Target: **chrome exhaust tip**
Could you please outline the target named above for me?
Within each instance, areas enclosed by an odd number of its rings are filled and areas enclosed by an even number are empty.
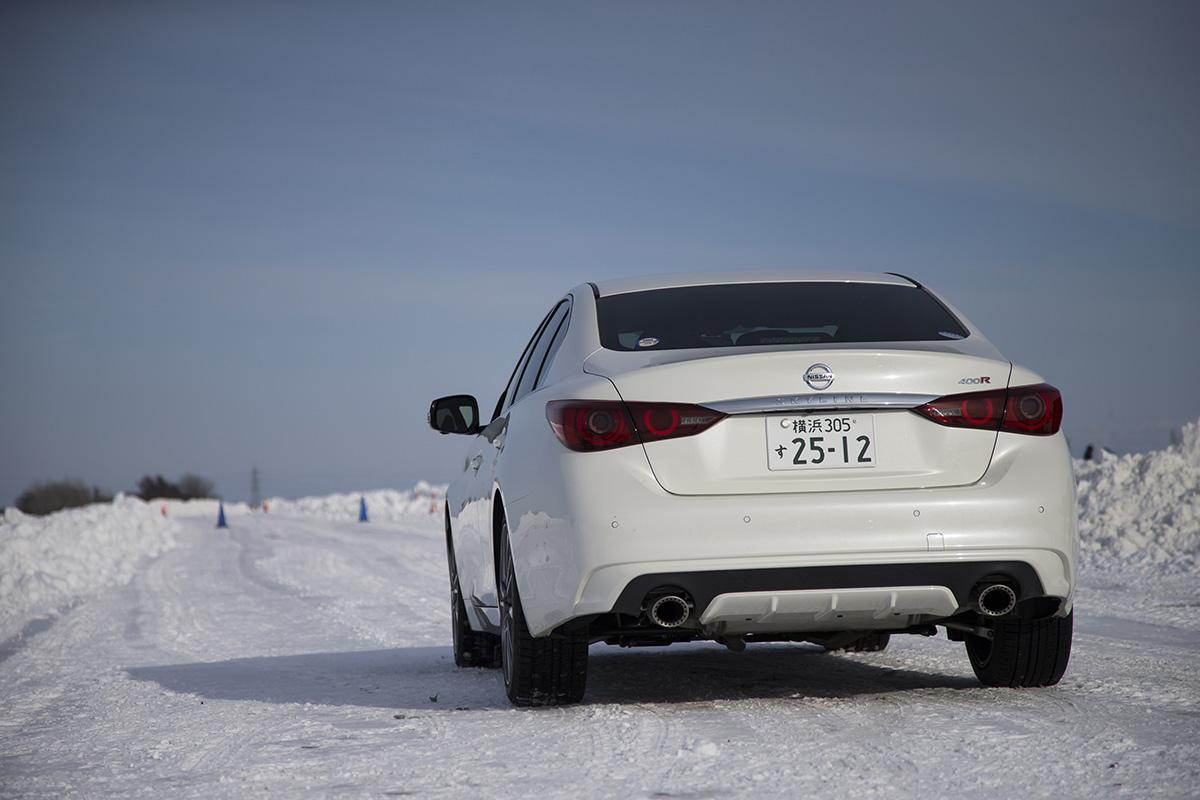
[[[984,588],[979,594],[977,601],[978,610],[986,616],[997,617],[1008,614],[1015,608],[1017,601],[1017,595],[1011,587],[1003,584],[993,584]]]
[[[687,600],[677,595],[666,595],[656,599],[648,610],[648,616],[651,622],[660,627],[667,628],[674,628],[683,624],[691,614],[691,607]]]

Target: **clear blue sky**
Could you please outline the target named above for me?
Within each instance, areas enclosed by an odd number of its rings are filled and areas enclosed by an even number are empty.
[[[1124,450],[1164,446],[1171,428],[1200,414],[1200,5],[1193,3],[358,3],[9,3],[0,5],[0,504],[36,479],[76,476],[113,490],[131,487],[145,471],[210,475],[227,498],[245,497],[252,463],[259,464],[267,493],[290,495],[448,479],[461,462],[465,441],[439,437],[424,428],[426,402],[437,394],[472,391],[491,403],[536,320],[565,289],[584,280],[650,272],[761,267],[839,268],[906,272],[945,292],[1012,358],[1045,374],[1067,397],[1067,432],[1077,453],[1090,440]]]

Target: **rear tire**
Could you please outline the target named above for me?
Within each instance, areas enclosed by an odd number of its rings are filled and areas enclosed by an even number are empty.
[[[1057,684],[1065,672],[1071,651],[1073,624],[1073,612],[1065,617],[1055,617],[1039,620],[1001,620],[994,623],[994,638],[990,640],[970,635],[966,636],[966,648],[974,673],[984,685],[996,687],[1042,687]]]
[[[461,668],[496,668],[501,665],[500,648],[500,637],[492,633],[474,631],[470,626],[465,603],[462,596],[450,531],[449,517],[447,514],[446,529],[449,573],[451,594],[451,619],[453,648],[455,664]]]
[[[501,620],[501,650],[506,693],[512,703],[518,706],[553,706],[579,702],[584,695],[587,669],[588,641],[586,631],[536,638],[530,634],[524,615],[514,570],[506,522],[502,522],[499,541],[498,589]]]

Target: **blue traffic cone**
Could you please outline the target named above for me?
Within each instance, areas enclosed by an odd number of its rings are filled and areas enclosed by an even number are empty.
[[[368,512],[365,497],[360,497],[359,522],[364,523],[368,522]]]
[[[218,518],[216,526],[218,529],[227,528],[226,519],[223,504],[223,502],[219,504],[219,509]]]

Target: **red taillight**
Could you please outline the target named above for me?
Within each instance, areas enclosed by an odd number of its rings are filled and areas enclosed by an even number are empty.
[[[942,425],[988,430],[995,430],[1036,435],[1052,435],[1060,429],[1063,411],[1060,391],[1047,384],[1036,385],[945,396],[912,410]]]
[[[569,449],[579,451],[593,451],[626,446],[638,442],[631,418],[623,403],[616,401],[550,401],[546,408],[547,418],[557,438]]]
[[[1048,383],[1029,386],[1009,388],[1002,429],[1009,432],[1039,435],[1051,435],[1059,431],[1063,415],[1063,404],[1060,392]]]
[[[670,403],[630,402],[625,404],[630,410],[639,435],[644,442],[695,435],[705,430],[724,418],[725,414],[702,406],[688,404]]]
[[[579,451],[592,451],[616,448],[633,444],[694,435],[710,427],[725,416],[720,412],[691,404],[631,402],[588,400],[560,400],[547,403],[546,412],[548,421],[557,438],[569,449]]]
[[[948,396],[937,399],[918,407],[912,410],[946,426],[996,430],[999,429],[1005,405],[1007,390],[999,389]]]

